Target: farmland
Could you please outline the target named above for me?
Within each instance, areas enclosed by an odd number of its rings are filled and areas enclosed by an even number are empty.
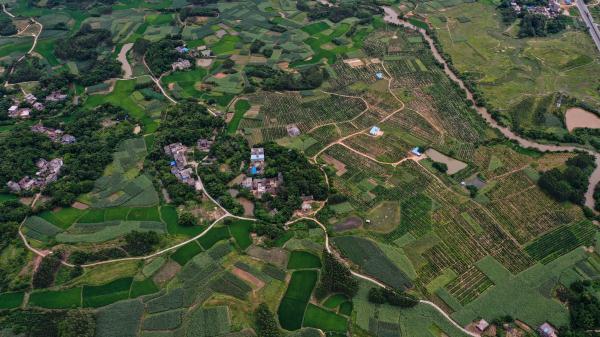
[[[0,193],[0,334],[16,335],[31,313],[52,321],[48,330],[75,315],[89,315],[95,323],[94,336],[155,337],[244,337],[268,335],[259,329],[277,328],[282,336],[465,337],[464,328],[482,318],[494,323],[509,316],[536,330],[545,321],[556,327],[569,326],[572,305],[563,298],[573,282],[600,278],[600,236],[594,211],[568,201],[559,201],[540,188],[546,171],[555,169],[585,188],[584,178],[568,168],[582,159],[574,152],[538,152],[509,141],[482,117],[432,53],[426,36],[412,29],[385,23],[380,7],[371,2],[317,1],[216,1],[169,0],[105,2],[25,1],[9,0],[6,8],[17,15],[9,20],[27,32],[0,38],[1,71],[7,77],[40,72],[35,79],[6,84],[4,106],[31,93],[41,98],[64,92],[68,98],[55,102],[44,100],[44,109],[32,109],[32,119],[0,119],[0,143],[11,157],[0,165],[7,182],[41,175],[37,159],[63,159],[57,179],[30,191],[16,191],[9,183]],[[576,21],[562,32],[542,37],[518,38],[518,21],[506,28],[492,2],[434,1],[388,3],[413,25],[430,30],[438,49],[485,103],[496,120],[519,133],[555,143],[565,141],[595,153],[597,134],[592,130],[567,131],[563,122],[565,110],[574,105],[598,109],[597,80],[589,76],[600,71],[598,58]],[[37,122],[77,137],[74,143],[33,131]],[[44,25],[38,43],[22,65],[17,60],[31,48],[32,17]],[[265,148],[264,171],[253,172],[252,146]],[[89,35],[102,36],[102,42],[83,47]],[[185,144],[184,159],[167,144]],[[371,288],[387,286],[383,301]],[[132,76],[116,71],[131,66]]]

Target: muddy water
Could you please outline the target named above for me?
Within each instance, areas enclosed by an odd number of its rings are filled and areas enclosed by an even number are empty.
[[[437,150],[433,149],[429,149],[424,153],[430,158],[434,161],[443,163],[447,165],[448,169],[447,174],[451,175],[458,172],[463,169],[467,167],[467,164],[461,161],[457,160],[437,151]]]
[[[565,119],[567,128],[570,132],[577,128],[589,128],[596,129],[600,128],[600,118],[595,114],[580,108],[569,108],[566,112]]]
[[[542,144],[521,137],[513,132],[508,128],[500,125],[495,121],[485,107],[476,106],[472,93],[466,87],[464,83],[448,66],[437,49],[432,39],[425,30],[417,27],[404,20],[400,19],[394,9],[387,6],[383,6],[384,12],[384,21],[393,24],[405,27],[419,32],[429,45],[432,53],[437,61],[443,64],[445,73],[466,92],[467,98],[475,109],[486,121],[490,126],[500,131],[506,137],[517,142],[521,147],[536,149],[543,152],[562,152],[566,151],[571,152],[578,150],[587,152],[595,156],[597,167],[590,177],[590,181],[585,196],[585,205],[593,209],[594,203],[593,192],[594,188],[600,181],[600,155],[597,153],[588,149],[581,148],[574,146],[569,146]]]

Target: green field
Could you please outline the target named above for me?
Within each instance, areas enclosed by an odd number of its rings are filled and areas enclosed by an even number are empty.
[[[346,319],[328,310],[319,307],[313,304],[309,304],[306,310],[304,317],[303,326],[317,328],[327,332],[331,331],[334,332],[346,332],[348,323]]]
[[[10,293],[4,293],[0,294],[0,309],[12,309],[21,306],[22,302],[23,302],[24,294],[23,292],[14,292]]]
[[[238,246],[241,250],[245,250],[247,248],[252,244],[252,239],[250,235],[253,228],[253,221],[243,221],[237,220],[228,226],[231,235],[235,240]]]
[[[292,251],[287,265],[287,269],[291,270],[296,269],[302,269],[321,268],[321,262],[319,257],[311,253],[304,251]]]
[[[129,294],[133,279],[131,278],[121,278],[106,284],[98,286],[84,286],[82,293],[84,307],[101,307],[116,302],[120,300],[129,298]]]
[[[219,241],[224,240],[230,238],[230,233],[228,227],[214,227],[204,235],[197,240],[203,249],[208,250],[213,246]]]
[[[171,259],[172,259],[182,266],[184,265],[195,256],[204,250],[200,246],[196,241],[193,241],[179,248],[171,255]]]
[[[47,291],[35,292],[30,295],[29,305],[39,307],[50,309],[66,309],[81,306],[82,300],[82,287],[75,287],[64,290],[54,291]]]
[[[284,296],[281,301],[278,310],[278,315],[279,321],[282,327],[287,330],[298,330],[302,325],[305,310],[316,282],[318,273],[315,271],[306,270],[304,271],[296,271],[292,273],[292,277]]]

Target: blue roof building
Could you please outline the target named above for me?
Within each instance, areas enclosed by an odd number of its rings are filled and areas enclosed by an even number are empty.
[[[176,161],[171,161],[170,164],[170,166],[176,166]]]
[[[370,134],[374,136],[378,135],[379,131],[380,133],[380,128],[376,126],[373,126],[369,132]]]
[[[253,166],[252,168],[251,166],[250,172],[252,175],[256,175],[258,171],[257,168],[258,167]]]
[[[380,80],[384,78],[383,73],[381,72],[377,72],[375,75],[376,79]]]
[[[417,156],[421,156],[422,154],[419,147],[416,147],[412,149],[411,152],[413,154]]]

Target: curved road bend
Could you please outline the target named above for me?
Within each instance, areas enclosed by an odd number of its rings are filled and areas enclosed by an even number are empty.
[[[588,188],[585,194],[585,205],[594,210],[594,199],[593,194],[595,186],[600,182],[600,154],[594,151],[576,146],[543,144],[524,138],[516,134],[507,127],[501,125],[494,119],[486,108],[477,105],[470,90],[466,87],[464,83],[448,66],[445,60],[437,49],[432,39],[424,29],[415,26],[404,20],[400,19],[394,9],[387,6],[383,6],[385,12],[384,21],[393,24],[405,27],[419,32],[428,43],[434,58],[444,66],[444,72],[466,92],[467,98],[478,113],[492,127],[498,130],[507,138],[516,141],[521,147],[535,149],[544,152],[566,152],[583,151],[595,156],[596,168],[590,176]]]

